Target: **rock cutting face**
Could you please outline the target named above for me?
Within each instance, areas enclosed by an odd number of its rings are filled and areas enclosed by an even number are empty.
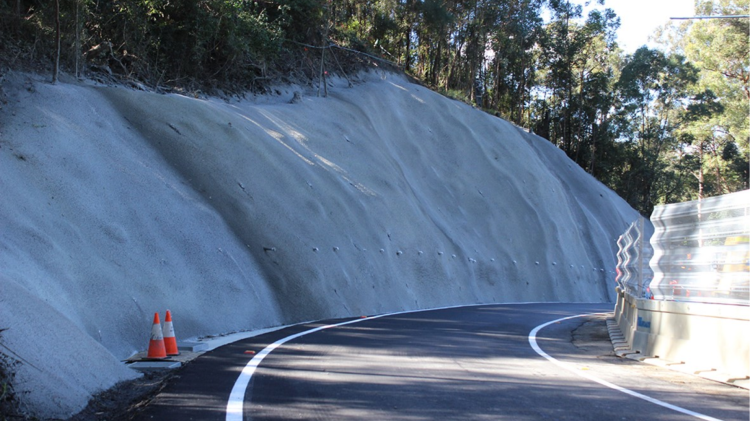
[[[199,99],[112,88],[34,82],[34,91],[23,89],[22,74],[5,82],[12,109],[3,116],[0,158],[0,217],[5,223],[0,239],[0,294],[5,343],[28,362],[19,367],[20,388],[29,404],[42,417],[65,417],[82,409],[91,394],[135,375],[117,361],[147,347],[152,313],[169,308],[180,315],[179,332],[188,337],[259,328],[307,320],[463,304],[524,301],[608,301],[613,298],[616,239],[638,214],[611,191],[580,169],[552,144],[509,123],[389,74],[363,74],[355,88],[334,84],[327,99],[304,94],[290,104],[295,87],[279,97],[240,102]],[[32,316],[22,308],[39,309]],[[54,338],[42,342],[29,337]]]

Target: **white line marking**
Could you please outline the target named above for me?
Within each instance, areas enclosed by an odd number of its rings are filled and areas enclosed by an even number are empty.
[[[351,320],[341,323],[322,326],[298,333],[281,339],[269,345],[254,357],[251,360],[245,367],[236,381],[230,394],[226,410],[226,421],[243,421],[244,398],[247,387],[256,369],[265,357],[278,347],[287,342],[300,337],[329,328],[341,326],[378,318],[386,315],[378,315],[365,318]]]
[[[517,305],[542,304],[539,302],[523,302],[521,303],[491,303],[471,305],[460,305],[429,309],[414,310],[370,316],[366,318],[356,319],[340,323],[323,326],[289,336],[279,340],[269,345],[249,361],[238,377],[233,387],[229,397],[226,409],[226,421],[243,421],[244,399],[247,387],[256,369],[265,357],[278,347],[289,341],[311,333],[317,332],[326,329],[355,323],[367,320],[371,320],[387,316],[450,309],[464,307],[472,307],[506,305]],[[561,304],[559,303],[551,302],[546,304]]]
[[[651,397],[616,385],[579,370],[569,364],[564,363],[552,357],[543,351],[539,346],[536,339],[536,334],[542,329],[552,324],[566,320],[581,317],[605,314],[608,313],[592,313],[588,314],[583,314],[561,318],[545,323],[534,328],[529,334],[528,339],[531,346],[536,353],[560,367],[582,377],[607,387],[618,391],[644,400],[669,409],[701,419],[709,421],[721,421],[721,420],[686,409]]]

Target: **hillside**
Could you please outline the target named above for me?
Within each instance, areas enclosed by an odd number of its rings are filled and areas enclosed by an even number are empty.
[[[262,328],[308,320],[463,304],[526,301],[608,302],[614,297],[615,240],[638,215],[620,197],[583,171],[552,144],[505,121],[411,83],[396,74],[362,73],[353,89],[334,79],[325,99],[304,88],[282,88],[277,95],[236,100],[203,99],[87,84],[61,83],[54,86],[35,76],[11,72],[2,86],[7,102],[0,111],[0,290],[0,319],[3,345],[18,358],[16,388],[29,408],[44,417],[64,417],[81,410],[93,393],[137,375],[119,361],[147,347],[152,313],[172,309],[182,338]],[[301,101],[290,103],[294,90],[301,92]]]

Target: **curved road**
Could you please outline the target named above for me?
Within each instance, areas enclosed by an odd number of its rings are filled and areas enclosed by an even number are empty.
[[[184,368],[138,417],[138,419],[179,420],[271,419],[370,420],[501,420],[680,420],[697,419],[750,420],[747,391],[612,356],[603,317],[594,315],[562,319],[583,314],[611,313],[611,304],[505,304],[455,308],[295,326],[228,345],[201,356]]]

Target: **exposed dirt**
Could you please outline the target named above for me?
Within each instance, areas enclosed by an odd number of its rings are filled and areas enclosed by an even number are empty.
[[[583,352],[600,357],[612,357],[617,358],[612,345],[606,323],[607,318],[612,317],[606,315],[594,316],[594,317],[571,332],[572,338],[572,343]]]
[[[123,421],[133,419],[168,383],[171,379],[178,377],[182,368],[172,370],[167,370],[148,373],[138,379],[121,383],[116,386],[97,395],[91,400],[86,408],[78,414],[70,418],[69,421]]]

